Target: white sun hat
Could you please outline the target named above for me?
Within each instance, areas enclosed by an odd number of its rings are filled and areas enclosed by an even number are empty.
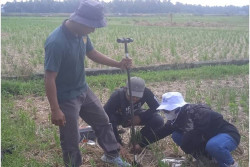
[[[181,93],[177,92],[168,92],[162,95],[162,100],[161,105],[156,109],[159,110],[165,110],[170,111],[176,109],[176,108],[184,106],[186,104],[187,104],[184,100],[184,99]]]

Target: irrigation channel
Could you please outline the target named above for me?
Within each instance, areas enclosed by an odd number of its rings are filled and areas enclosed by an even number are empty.
[[[242,65],[249,64],[249,59],[243,59],[241,60],[235,60],[215,61],[208,61],[191,63],[175,64],[168,64],[153,66],[137,67],[133,67],[131,70],[131,72],[143,71],[153,71],[170,70],[185,69],[196,68],[204,66],[208,66],[225,65]],[[117,68],[99,69],[86,68],[85,71],[87,76],[92,76],[106,74],[115,74],[127,72]],[[44,73],[38,73],[40,74],[36,74],[29,76],[1,76],[1,79],[11,80],[12,79],[29,79],[34,77],[35,78],[42,78],[44,77]]]

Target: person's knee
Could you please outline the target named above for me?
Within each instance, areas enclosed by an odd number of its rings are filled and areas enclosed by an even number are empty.
[[[180,146],[182,143],[182,134],[178,132],[174,131],[176,132],[173,132],[171,138],[172,136],[173,141],[178,145]]]
[[[108,116],[104,116],[103,119],[103,124],[105,124],[105,125],[110,123],[109,117]]]
[[[172,140],[175,142],[176,141],[178,137],[178,133],[177,132],[173,132],[171,136]]]
[[[96,124],[98,126],[105,126],[109,124],[110,123],[110,119],[106,113],[104,114],[100,117],[99,116],[98,120],[95,121],[98,121],[93,123]]]
[[[113,127],[111,123],[106,123],[104,124],[92,126],[93,130],[94,130],[96,135],[97,135],[97,138],[101,133],[102,135],[107,134],[111,132],[113,133]]]
[[[217,142],[209,141],[208,141],[205,148],[206,152],[207,152],[211,155],[214,155],[212,154],[217,153],[221,151],[222,149],[222,148]]]

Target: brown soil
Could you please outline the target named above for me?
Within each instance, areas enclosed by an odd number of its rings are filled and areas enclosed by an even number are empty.
[[[9,34],[7,33],[1,33],[1,37],[2,39],[5,38],[9,37]]]
[[[166,92],[171,91],[177,91],[182,92],[184,96],[186,91],[190,85],[196,85],[196,89],[202,92],[208,89],[215,89],[219,87],[228,87],[238,89],[245,87],[248,83],[248,76],[240,76],[236,77],[230,77],[225,79],[217,80],[201,80],[198,85],[194,83],[197,81],[186,81],[164,82],[150,83],[146,86],[151,89],[159,99],[161,99],[161,95]],[[16,100],[15,104],[17,111],[20,109],[24,111],[28,111],[30,115],[37,125],[37,127],[51,127],[51,123],[49,119],[50,109],[48,101],[46,97],[27,96],[29,97],[21,97]],[[81,166],[86,167],[90,166],[91,162],[94,161],[97,166],[111,166],[102,162],[100,159],[103,153],[101,148],[97,145],[93,146],[87,145],[86,143],[82,143],[79,145],[88,151],[83,155],[83,160],[84,164]],[[242,141],[241,146],[245,153],[241,154],[237,152],[233,154],[236,160],[241,160],[245,162],[248,162],[248,129],[242,130],[241,126],[248,123],[248,114],[241,112],[241,108],[239,108],[239,121],[236,126],[240,129],[241,135],[247,138],[247,140]],[[154,148],[160,148],[166,156],[179,157],[184,156],[183,152],[179,149],[176,150],[172,141],[169,137],[167,137],[160,141]],[[145,149],[138,157],[138,161],[145,167],[157,166],[157,159],[158,155],[155,155],[155,151],[149,149]],[[27,154],[28,157],[32,156],[33,158],[35,157],[39,161],[43,161],[41,158],[42,155],[47,156],[56,152],[61,154],[61,150],[56,150],[55,143],[51,141],[51,149],[46,153],[39,150],[34,151],[35,153],[31,154]],[[104,89],[105,90],[94,91],[101,100],[103,104],[107,101],[110,94],[108,90]],[[125,145],[124,147],[130,150],[129,140],[130,132],[127,128],[125,134],[122,135]],[[232,116],[226,112],[228,106],[223,106],[222,113],[227,121],[233,122]],[[129,153],[126,157],[127,161],[132,162],[133,160],[133,154]],[[84,121],[80,120],[79,126],[83,126],[87,125]],[[58,164],[54,164],[53,166],[58,166]],[[37,133],[39,136],[39,129]],[[202,98],[201,101],[205,101]]]

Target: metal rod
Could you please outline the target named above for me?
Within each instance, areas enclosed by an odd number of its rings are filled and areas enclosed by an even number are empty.
[[[133,149],[134,159],[133,165],[137,166],[135,150],[135,128],[133,118],[134,120],[134,108],[132,100],[131,82],[130,79],[130,69],[128,68],[126,68],[127,73],[129,94],[130,110],[132,119],[131,128],[131,133]],[[127,43],[133,42],[133,39],[131,38],[121,38],[116,40],[118,41],[116,42],[120,43],[124,43],[125,49],[125,57],[128,58],[129,58],[128,47],[127,48]]]
[[[128,81],[129,97],[130,104],[131,118],[132,116],[131,132],[133,149],[134,159],[134,163],[137,164],[136,161],[135,146],[135,128],[133,118],[134,120],[134,108],[132,100],[131,82],[130,79],[130,69],[128,68],[126,68]],[[128,58],[129,58],[127,43],[127,42],[124,43],[125,49],[125,57]]]

